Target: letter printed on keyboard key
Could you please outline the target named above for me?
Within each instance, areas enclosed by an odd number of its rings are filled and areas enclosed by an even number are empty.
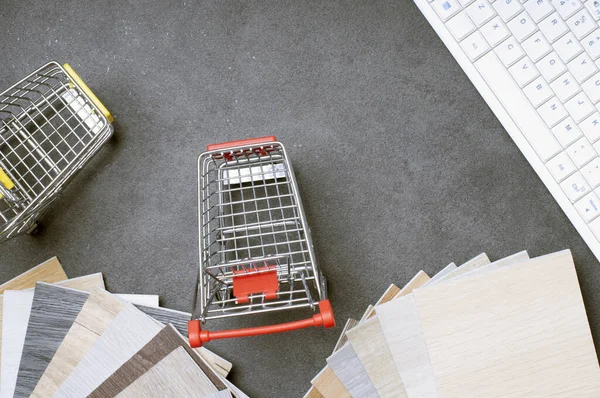
[[[530,58],[535,62],[536,62],[549,53],[552,49],[552,48],[542,33],[538,31],[531,36],[522,43],[522,47]]]
[[[600,101],[600,73],[596,73],[596,74],[581,84],[581,86],[592,102],[596,104]]]
[[[554,13],[537,24],[539,28],[550,42],[552,43],[568,31],[568,27],[565,23],[557,13]]]
[[[510,37],[494,49],[496,53],[505,66],[509,67],[517,61],[524,56],[524,52],[514,38]]]
[[[495,16],[495,13],[491,5],[485,0],[477,0],[472,4],[465,9],[467,13],[471,19],[477,26],[481,26]]]
[[[571,30],[579,40],[586,36],[590,33],[597,28],[597,24],[586,9],[582,9],[569,19],[567,20],[567,24]]]
[[[585,93],[581,92],[565,103],[565,107],[569,113],[576,122],[579,122],[584,119],[588,116],[595,111],[595,108]]]
[[[575,203],[575,207],[586,222],[590,222],[591,221],[600,215],[600,202],[598,198],[595,193],[591,192],[583,198]]]
[[[522,10],[522,6],[518,0],[498,0],[493,5],[496,11],[499,15],[505,22],[511,19],[518,14]]]
[[[511,67],[509,71],[519,86],[522,87],[526,85],[534,79],[540,75],[538,71],[531,60],[527,57],[520,60]]]
[[[562,75],[551,83],[550,86],[556,94],[560,101],[565,102],[579,92],[580,88],[576,81],[570,73],[571,72],[567,72]]]
[[[550,82],[552,81],[566,71],[566,67],[556,53],[557,52],[552,52],[541,60],[536,63],[537,68],[545,79]]]
[[[582,130],[588,140],[593,143],[600,139],[600,115],[598,112],[594,112],[594,113],[579,124],[580,129]]]
[[[567,34],[558,39],[553,45],[554,48],[564,62],[568,62],[581,53],[583,49],[578,39],[571,33],[567,33]]]
[[[558,140],[562,146],[566,148],[582,136],[582,132],[578,126],[573,120],[572,118],[568,117],[562,121],[552,129],[553,134]]]
[[[583,53],[567,64],[570,72],[571,72],[578,82],[582,83],[589,77],[598,71],[598,69],[595,64],[587,54],[588,53]]]
[[[526,10],[535,22],[539,22],[554,11],[554,9],[550,3],[550,0],[528,0],[523,4]]]
[[[480,31],[491,46],[493,47],[504,40],[510,34],[508,30],[498,16],[496,17],[479,29]]]
[[[568,116],[567,112],[564,107],[562,103],[555,97],[554,97],[548,101],[538,108],[538,112],[542,118],[550,128],[554,126],[559,122]]]
[[[537,108],[539,106],[552,97],[553,93],[548,84],[543,78],[539,77],[532,82],[527,85],[523,90],[527,97],[531,102],[533,106]]]
[[[537,26],[526,12],[523,12],[515,18],[507,23],[508,28],[512,32],[514,36],[519,42],[523,41],[537,30]]]

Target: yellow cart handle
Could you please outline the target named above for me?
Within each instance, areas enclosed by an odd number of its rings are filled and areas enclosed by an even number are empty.
[[[6,189],[10,190],[14,188],[14,183],[1,167],[0,169],[0,183],[2,183]],[[1,192],[0,194],[0,200],[4,196]]]
[[[63,66],[65,70],[68,74],[77,84],[92,101],[98,108],[111,124],[114,122],[114,118],[108,110],[96,96],[80,77],[68,63],[65,63]]]

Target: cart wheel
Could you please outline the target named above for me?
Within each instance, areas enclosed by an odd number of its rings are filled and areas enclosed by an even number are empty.
[[[40,227],[38,223],[39,222],[34,222],[27,231],[27,234],[30,235],[36,235],[39,231]]]

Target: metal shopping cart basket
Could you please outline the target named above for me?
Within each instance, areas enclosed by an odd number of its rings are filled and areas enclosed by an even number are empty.
[[[71,67],[67,64],[62,66],[54,61],[43,66],[0,94],[0,243],[22,232],[31,232],[37,225],[38,219],[70,180],[113,134],[113,117]]]
[[[211,340],[274,333],[315,326],[333,327],[335,323],[331,306],[327,297],[325,278],[319,270],[293,170],[283,145],[271,136],[208,146],[198,160],[199,188],[199,251],[200,265],[193,317],[188,326],[190,345],[197,347]],[[309,318],[281,324],[223,331],[202,330],[201,324],[214,319],[302,308],[320,311]]]

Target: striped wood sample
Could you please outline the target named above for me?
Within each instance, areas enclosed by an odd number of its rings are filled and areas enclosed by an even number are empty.
[[[348,339],[365,369],[380,397],[407,397],[396,366],[386,341],[377,316],[375,316],[347,333]],[[393,298],[398,298],[404,296],[428,282],[429,278],[425,272],[419,271]]]
[[[429,358],[421,323],[416,307],[414,293],[391,302],[379,308],[379,320],[402,381],[408,396],[437,397],[435,379]],[[487,265],[479,262],[479,268],[473,269],[466,263],[468,272],[461,274],[460,268],[454,271],[457,279],[476,273],[484,273],[499,266],[505,266],[515,262],[521,262],[528,258],[526,252],[521,252]],[[425,290],[437,286],[433,278],[427,285],[416,291]],[[440,285],[446,284],[453,279],[441,281]]]
[[[0,293],[2,293],[6,290],[21,290],[35,287],[36,282],[43,282],[52,283],[62,281],[67,279],[67,276],[62,266],[57,258],[54,257],[0,285]]]
[[[57,258],[55,257],[50,259],[6,282],[0,285],[0,292],[2,293],[7,290],[20,290],[34,287],[38,281],[51,283],[66,280],[67,276],[62,266]],[[2,318],[2,305],[3,297],[0,293],[0,331],[1,330]],[[0,350],[2,343],[2,337],[0,334]]]
[[[304,398],[320,398],[325,397],[313,386],[311,386],[309,390],[307,392],[303,397]]]
[[[137,305],[141,305],[149,307],[159,307],[159,295],[135,294],[113,294],[123,300],[132,304]]]
[[[358,357],[350,344],[346,344],[327,359],[327,363],[337,376],[351,396],[356,397],[378,397],[378,394]]]
[[[320,373],[316,375],[310,383],[318,390],[318,392],[327,398],[350,398],[352,397],[348,391],[341,382],[334,372],[329,366],[325,366]]]
[[[63,397],[67,398],[84,397],[88,395],[154,337],[164,326],[130,304],[126,304],[125,308],[120,311],[86,354],[75,367],[54,395],[55,398]]]
[[[96,287],[91,293],[74,322],[39,381],[33,392],[32,397],[40,398],[53,396],[57,389],[62,384],[108,326],[112,322],[119,312],[125,308],[126,303],[117,298],[103,289]]]
[[[227,388],[206,362],[192,349],[187,342],[172,325],[167,325],[149,342],[108,378],[87,397],[92,398],[109,398],[117,396],[131,384],[158,363],[178,348],[183,348],[198,368],[202,371],[212,384],[216,386],[219,391]]]
[[[553,254],[471,277],[452,281],[415,292],[415,298],[436,380],[438,397],[523,396],[600,397],[600,370],[570,250]],[[456,366],[457,362],[468,366]]]
[[[9,291],[4,292],[4,299],[2,333],[5,336],[2,348],[2,369],[1,376],[2,396],[13,396],[16,384],[17,376],[30,315],[33,298],[33,291]]]
[[[340,348],[346,344],[347,340],[346,332],[351,329],[355,327],[359,322],[351,318],[349,318],[346,323],[334,348],[332,353],[334,353],[340,349]]]
[[[216,388],[198,366],[182,346],[174,350],[125,389],[117,396],[121,398],[155,397],[158,398],[177,398],[182,397],[197,398],[201,398],[218,392]]]
[[[59,286],[38,282],[35,287],[32,305],[20,362],[15,391],[15,397],[29,397],[46,368],[74,321],[90,293]]]

